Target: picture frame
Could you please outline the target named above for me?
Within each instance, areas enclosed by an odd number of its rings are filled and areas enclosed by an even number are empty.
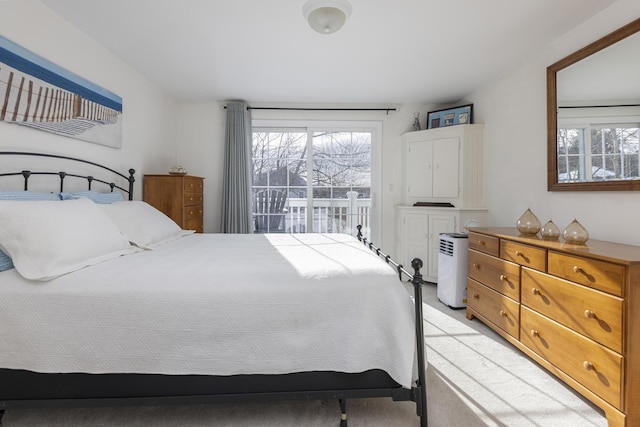
[[[463,124],[472,124],[472,118],[473,104],[466,105],[438,110],[428,112],[427,121],[427,129],[451,126]]]
[[[118,149],[122,148],[122,123],[123,101],[120,96],[36,54],[0,35],[0,98],[5,100],[0,103],[0,123],[4,123],[29,127],[33,129],[103,145]]]

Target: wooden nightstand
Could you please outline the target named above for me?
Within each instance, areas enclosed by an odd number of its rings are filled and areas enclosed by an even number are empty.
[[[204,178],[186,175],[144,175],[143,186],[143,200],[164,213],[172,219],[182,228],[186,230],[195,230],[199,233],[203,233],[203,184]]]

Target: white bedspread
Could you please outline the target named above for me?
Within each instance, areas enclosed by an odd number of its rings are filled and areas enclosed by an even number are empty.
[[[307,371],[361,372],[372,369],[382,369],[403,386],[410,386],[413,376],[415,345],[413,305],[410,297],[392,269],[351,236],[336,234],[258,235],[197,234],[182,238],[153,250],[128,255],[76,271],[47,282],[33,282],[22,279],[14,269],[0,273],[0,367],[45,372],[201,374],[218,375],[247,374],[276,374]]]

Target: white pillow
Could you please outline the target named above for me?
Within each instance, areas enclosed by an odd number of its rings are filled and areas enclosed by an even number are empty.
[[[10,256],[16,269],[23,277],[33,280],[49,280],[61,275],[125,254],[139,250],[132,246],[118,228],[100,209],[97,204],[85,198],[65,201],[0,201],[0,248]]]
[[[152,249],[188,234],[194,233],[194,230],[187,231],[183,230],[171,219],[163,213],[147,203],[142,201],[122,201],[99,206],[118,227],[131,243],[141,248],[148,249]]]

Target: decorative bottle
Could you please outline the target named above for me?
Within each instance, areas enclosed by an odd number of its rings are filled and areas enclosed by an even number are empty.
[[[418,131],[422,129],[420,129],[419,114],[421,113],[417,112],[415,113],[414,114],[414,119],[412,127],[412,131]]]

